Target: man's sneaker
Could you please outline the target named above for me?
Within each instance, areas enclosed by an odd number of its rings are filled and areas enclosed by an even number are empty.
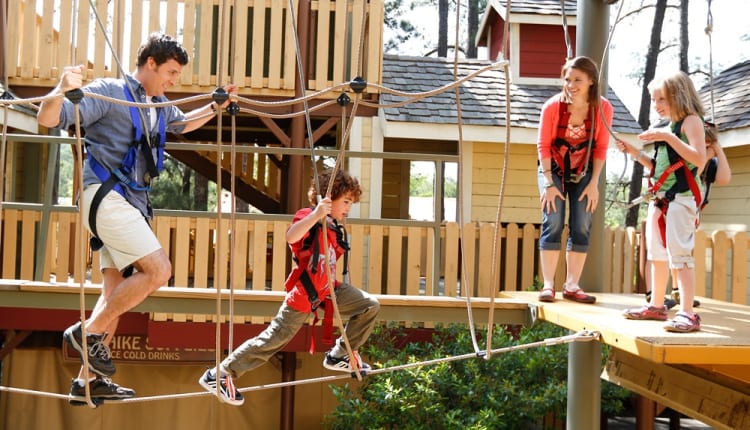
[[[628,319],[639,320],[652,320],[667,321],[667,306],[657,307],[646,305],[640,308],[627,309],[623,312],[623,316]]]
[[[671,332],[685,333],[700,330],[700,318],[698,314],[691,315],[685,312],[678,312],[675,317],[664,325],[664,329]]]
[[[220,384],[219,397],[221,401],[232,405],[239,406],[244,403],[244,398],[240,392],[235,388],[231,377],[227,376],[220,376],[219,378]],[[217,390],[217,380],[215,375],[211,376],[211,369],[208,369],[199,379],[199,384],[212,394],[216,394]]]
[[[323,363],[324,367],[330,370],[349,373],[353,373],[354,369],[351,365],[349,356],[347,355],[343,357],[335,357],[329,354],[331,353],[326,353]],[[353,351],[353,355],[359,371],[364,372],[368,371],[371,369],[370,365],[362,361],[361,357],[357,351]]]
[[[90,397],[93,403],[97,406],[103,403],[104,400],[121,400],[131,398],[135,396],[135,391],[129,388],[119,386],[108,378],[102,378],[98,377],[89,382]],[[69,403],[74,406],[82,406],[87,405],[85,398],[85,387],[83,381],[74,378],[71,386]]]
[[[97,374],[106,377],[115,374],[115,367],[111,359],[110,349],[104,341],[107,334],[97,334],[87,333],[87,337],[86,341],[87,347],[89,370]],[[66,329],[63,335],[64,340],[74,349],[81,354],[81,362],[83,365],[83,359],[84,349],[82,345],[82,335],[81,322],[77,323]]]

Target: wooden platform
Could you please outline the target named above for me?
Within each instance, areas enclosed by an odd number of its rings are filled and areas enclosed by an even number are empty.
[[[702,329],[698,332],[684,334],[666,332],[662,327],[664,322],[627,320],[621,315],[624,309],[645,305],[644,295],[594,293],[598,301],[593,305],[582,304],[560,299],[560,292],[557,293],[558,300],[553,303],[542,303],[537,301],[537,293],[529,292],[513,293],[503,293],[507,297],[537,305],[537,317],[574,331],[591,330],[599,332],[604,343],[657,363],[707,365],[733,365],[750,364],[750,306],[746,306],[708,299],[699,298],[701,304],[696,310],[702,318]],[[672,317],[676,309],[669,312]]]
[[[468,323],[467,302],[461,298],[438,296],[410,296],[376,295],[381,305],[379,319],[383,321],[445,323]],[[55,284],[26,281],[7,281],[0,281],[0,308],[5,307],[43,309],[79,309],[80,285],[59,283]],[[163,287],[149,297],[140,305],[134,308],[132,312],[141,312],[200,315],[210,317],[216,315],[216,291],[212,289]],[[285,296],[285,292],[240,290],[234,292],[234,314],[238,317],[274,317]],[[495,300],[493,319],[494,323],[528,325],[532,323],[532,313],[527,303],[519,299],[507,298]],[[471,304],[474,323],[487,324],[490,305],[489,298],[473,298]],[[84,290],[87,309],[91,309],[97,300],[100,290],[99,286],[86,286]],[[230,295],[229,290],[221,290],[222,314],[228,314]]]

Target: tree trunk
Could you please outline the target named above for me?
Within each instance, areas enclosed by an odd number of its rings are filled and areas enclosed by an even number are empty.
[[[679,58],[680,70],[688,74],[688,49],[689,45],[688,24],[689,14],[688,16],[689,0],[682,0],[680,6],[680,32],[679,45],[680,49]]]
[[[449,4],[448,0],[438,0],[439,21],[438,36],[438,48],[437,53],[438,57],[444,58],[447,57],[447,52],[448,46],[447,42],[448,38],[448,22]]]
[[[647,86],[654,77],[661,45],[661,35],[667,4],[667,0],[657,0],[655,7],[655,11],[648,51],[646,58],[646,64],[644,69],[642,95],[638,118],[639,125],[645,130],[649,127],[650,95]],[[641,195],[643,174],[643,166],[636,162],[633,168],[629,189],[629,202]],[[634,227],[638,227],[638,211],[640,207],[636,206],[629,209],[627,213],[625,222],[627,226]]]
[[[208,179],[200,174],[196,174],[194,182],[194,197],[193,210],[200,211],[208,211]]]
[[[477,58],[477,48],[475,44],[475,38],[478,30],[479,20],[479,9],[478,0],[468,0],[468,34],[466,50],[466,58]]]

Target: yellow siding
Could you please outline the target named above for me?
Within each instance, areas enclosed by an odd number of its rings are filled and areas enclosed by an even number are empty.
[[[526,223],[530,222],[537,223],[541,221],[541,215],[536,184],[536,148],[532,145],[512,144],[510,148],[510,156],[506,175],[501,214],[501,222]],[[496,219],[499,201],[500,185],[503,169],[505,150],[505,144],[475,142],[473,156],[471,211],[473,221],[492,222]]]

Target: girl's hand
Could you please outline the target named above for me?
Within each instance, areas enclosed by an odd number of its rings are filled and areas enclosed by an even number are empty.
[[[322,219],[331,213],[332,207],[332,201],[330,197],[325,197],[319,201],[314,211],[318,219]]]

